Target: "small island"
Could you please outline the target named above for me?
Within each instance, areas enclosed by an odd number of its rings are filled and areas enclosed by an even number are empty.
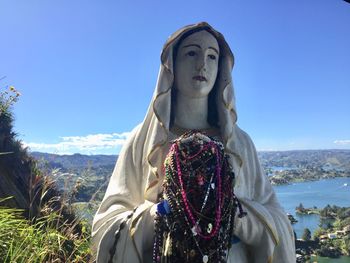
[[[320,211],[322,211],[315,206],[311,208],[305,208],[301,202],[298,207],[297,205],[296,209],[295,207],[295,212],[298,214],[310,215],[311,214],[320,214]]]
[[[292,214],[288,213],[287,212],[287,216],[291,223],[292,224],[294,224],[298,222],[298,221]]]

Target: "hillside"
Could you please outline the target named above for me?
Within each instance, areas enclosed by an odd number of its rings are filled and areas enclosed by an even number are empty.
[[[350,171],[350,150],[297,150],[293,151],[264,151],[258,152],[259,159],[265,170],[273,167],[296,168],[306,168],[315,167],[322,168],[326,170],[330,170],[332,169],[337,170]],[[31,155],[36,159],[42,161],[51,168],[60,168],[66,171],[73,170],[85,169],[89,166],[94,168],[103,167],[113,169],[118,156],[116,155],[83,155],[81,154],[65,155],[52,154],[39,152],[32,152]]]
[[[39,162],[39,168],[56,181],[56,183],[61,190],[72,195],[72,201],[81,202],[86,202],[92,199],[101,200],[107,187],[113,169],[118,156],[114,155],[84,155],[80,154],[66,155],[61,155],[36,152],[32,152],[31,155]]]
[[[90,229],[86,222],[77,217],[70,203],[61,190],[57,188],[53,181],[38,169],[37,163],[24,147],[13,128],[14,117],[11,108],[21,94],[11,86],[6,91],[0,90],[0,261],[5,263],[18,262],[92,262],[93,260],[90,248]]]
[[[103,195],[115,165],[118,156],[114,155],[84,155],[80,154],[68,155],[62,155],[34,152],[30,154],[39,161],[41,169],[45,170],[55,179],[62,190],[75,191],[75,201],[86,202],[92,198],[99,200],[103,198]],[[298,151],[289,151],[259,152],[258,155],[266,174],[268,174],[272,184],[281,184],[326,178],[350,176],[350,150],[300,150]],[[55,173],[51,173],[52,169]]]
[[[84,169],[88,166],[99,167],[105,167],[114,166],[118,155],[84,155],[80,154],[66,155],[62,155],[46,153],[38,152],[32,152],[31,154],[35,159],[39,160],[43,159],[47,162],[46,164],[53,168],[61,168],[66,170],[73,169]]]
[[[294,182],[312,181],[316,180],[333,178],[338,177],[350,177],[350,150],[305,150],[303,151],[266,152],[261,152],[258,154],[262,165],[272,184],[278,185],[282,184],[286,184]]]
[[[262,152],[258,153],[259,158],[263,167],[293,167],[304,168],[317,167],[327,169],[335,169],[347,171],[350,171],[350,150],[297,150],[293,151],[284,151]]]

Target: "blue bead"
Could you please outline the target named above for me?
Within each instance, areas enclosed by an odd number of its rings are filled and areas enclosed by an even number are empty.
[[[240,241],[240,239],[236,236],[234,235],[232,238],[231,243],[234,244],[241,242]]]
[[[170,213],[170,209],[169,204],[167,200],[163,200],[163,201],[158,203],[157,206],[157,212],[161,215],[166,215]]]

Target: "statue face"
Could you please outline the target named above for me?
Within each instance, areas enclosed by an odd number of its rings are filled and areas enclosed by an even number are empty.
[[[219,46],[215,36],[204,30],[192,34],[187,37],[180,43],[175,60],[174,74],[175,79],[174,80],[175,88],[183,95],[193,98],[198,98],[208,96],[214,85],[217,77],[219,57]]]

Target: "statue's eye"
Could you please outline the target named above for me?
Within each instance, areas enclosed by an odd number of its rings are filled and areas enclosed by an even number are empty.
[[[190,51],[186,54],[189,56],[195,56],[196,53],[194,51]]]
[[[209,57],[209,58],[213,60],[216,60],[216,56],[211,54],[207,56]]]

